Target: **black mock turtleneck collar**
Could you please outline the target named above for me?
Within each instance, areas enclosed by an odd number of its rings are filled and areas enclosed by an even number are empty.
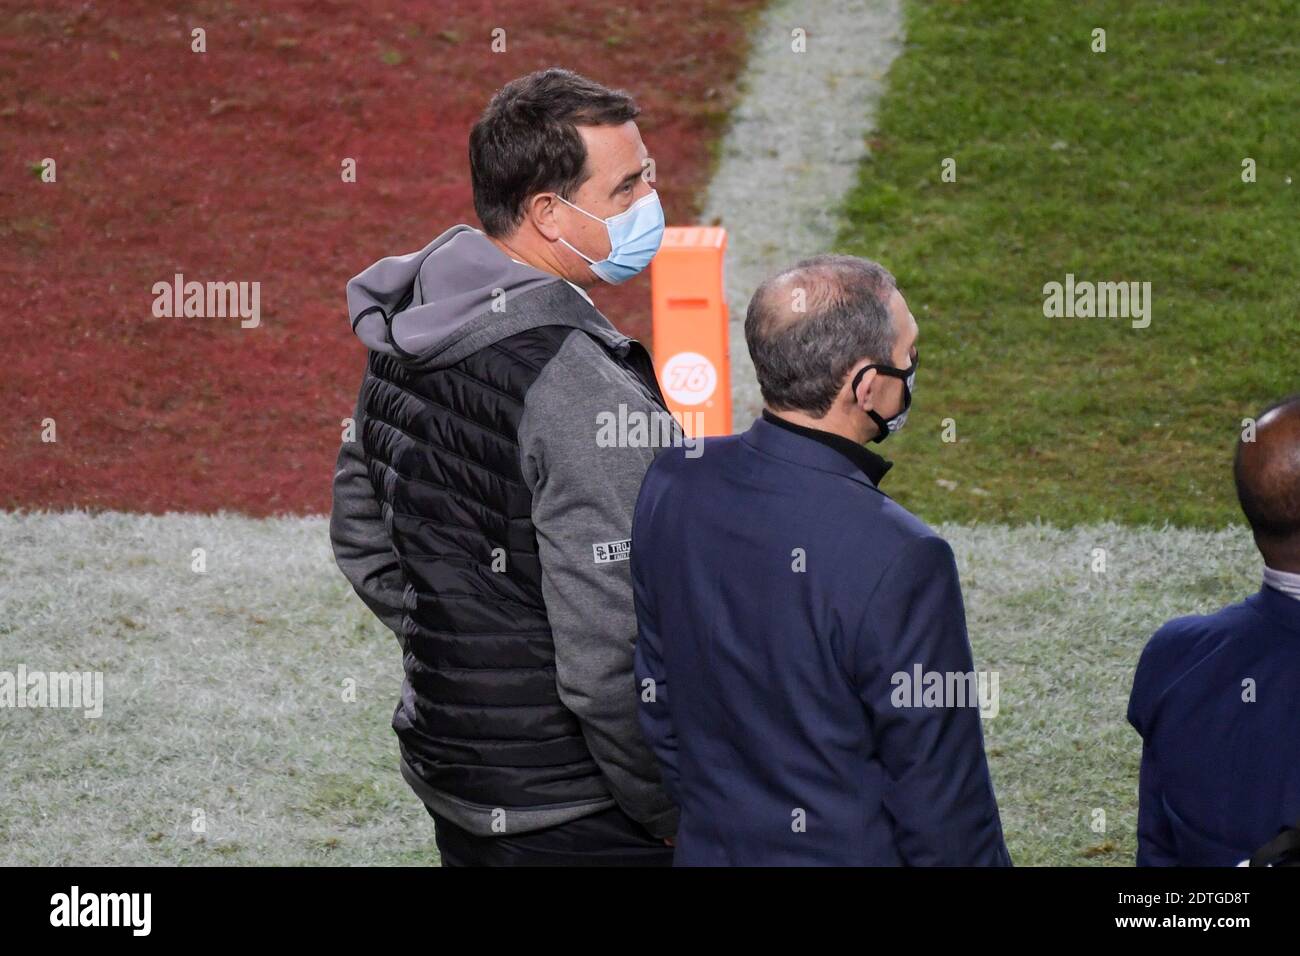
[[[786,420],[763,408],[762,418],[769,423],[822,443],[844,455],[869,478],[874,485],[879,486],[881,480],[892,466],[892,462],[887,460],[848,438],[828,431],[802,426]]]

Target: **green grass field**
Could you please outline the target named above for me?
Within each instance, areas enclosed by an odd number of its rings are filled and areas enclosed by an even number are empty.
[[[1198,2],[971,2],[913,2],[907,9],[907,46],[891,72],[870,160],[847,207],[840,250],[879,260],[895,272],[922,329],[916,407],[907,429],[886,447],[902,466],[889,491],[929,520],[1074,523],[1104,521],[1222,528],[1238,519],[1227,464],[1243,418],[1300,387],[1300,91],[1294,3],[1271,0],[1245,5]],[[1043,285],[1071,274],[1092,281],[1149,281],[1153,300],[1150,327],[1136,328],[1122,318],[1044,318]],[[1105,28],[1107,53],[1091,52],[1093,28]],[[940,181],[943,159],[956,160],[956,182]],[[1255,159],[1257,182],[1242,182],[1242,160]],[[957,442],[940,440],[944,419],[955,422]]]
[[[7,788],[0,806],[0,864],[430,864],[437,861],[431,820],[397,773],[396,740],[388,726],[402,679],[397,642],[352,595],[329,555],[325,519],[0,513],[0,640],[7,668],[104,671],[104,715],[92,720],[65,709],[9,710],[0,723],[0,762]],[[1123,719],[1133,668],[1146,638],[1168,617],[1213,609],[1256,589],[1260,563],[1243,531],[1150,530],[1108,525],[1061,530],[1030,524],[1019,528],[945,526],[961,567],[975,666],[999,674],[1000,712],[984,723],[990,765],[1012,857],[1020,865],[1129,865],[1133,862],[1139,740]],[[191,551],[207,550],[207,572],[191,571]],[[1095,547],[1107,552],[1106,573],[1091,570]],[[1096,809],[1105,810],[1106,832],[1091,829]],[[195,811],[202,811],[206,831],[194,832]],[[343,699],[348,680],[355,681],[355,701]]]
[[[431,820],[398,774],[396,740],[388,726],[401,684],[399,644],[356,599],[333,564],[324,518],[261,520],[229,517],[58,514],[21,517],[0,513],[0,644],[4,669],[103,671],[104,716],[90,720],[71,710],[7,709],[0,723],[0,758],[6,793],[0,804],[0,864],[428,864],[437,861]],[[206,549],[207,572],[191,571],[193,548]],[[203,832],[194,832],[195,811],[202,812]]]

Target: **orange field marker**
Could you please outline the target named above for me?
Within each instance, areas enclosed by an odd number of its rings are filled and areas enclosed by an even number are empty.
[[[656,371],[670,410],[690,437],[730,434],[733,428],[728,343],[728,317],[723,277],[727,235],[723,227],[667,227],[660,248],[651,265],[653,341]]]

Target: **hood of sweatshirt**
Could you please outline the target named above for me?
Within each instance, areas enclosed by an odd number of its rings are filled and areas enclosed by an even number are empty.
[[[590,301],[564,279],[510,258],[477,229],[463,224],[450,228],[416,253],[382,258],[347,282],[347,302],[353,331],[369,349],[421,368],[446,367],[481,349],[528,328],[545,325],[566,325],[584,329],[618,352],[625,352],[631,339],[616,330]]]

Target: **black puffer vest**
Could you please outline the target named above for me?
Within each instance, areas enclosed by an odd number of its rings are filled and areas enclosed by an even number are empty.
[[[523,479],[517,435],[527,391],[569,334],[588,334],[565,326],[538,326],[501,340],[449,366],[425,371],[372,351],[361,395],[364,418],[361,438],[372,481],[408,586],[404,630],[406,682],[393,721],[405,762],[430,787],[466,802],[492,807],[525,807],[604,799],[609,793],[574,715],[562,705],[557,691],[553,643],[542,593],[538,546],[531,518],[532,496]],[[635,342],[625,358],[605,347],[612,360],[654,384],[654,371],[645,349]]]

